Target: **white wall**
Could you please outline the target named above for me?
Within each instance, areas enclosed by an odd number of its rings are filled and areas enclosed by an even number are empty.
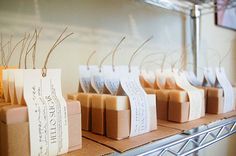
[[[133,0],[39,0],[0,0],[0,30],[3,34],[5,41],[10,34],[14,35],[15,41],[20,39],[25,32],[33,32],[35,25],[43,28],[39,42],[37,53],[37,68],[42,67],[45,56],[49,49],[63,29],[68,26],[68,32],[74,32],[75,34],[59,46],[56,49],[49,61],[48,67],[53,68],[62,68],[62,86],[64,94],[77,91],[78,81],[78,65],[86,63],[86,59],[93,50],[97,50],[98,54],[91,60],[92,64],[97,64],[115,45],[120,40],[122,36],[126,36],[127,38],[119,50],[116,60],[116,64],[127,64],[134,49],[150,36],[154,34],[154,38],[135,59],[134,64],[138,65],[143,57],[149,53],[158,52],[167,52],[182,48],[182,52],[188,54],[185,64],[193,62],[192,60],[191,51],[186,48],[191,43],[190,28],[190,18],[158,8]],[[225,29],[215,26],[214,21],[214,15],[212,14],[202,17],[201,32],[201,51],[200,66],[206,65],[206,59],[210,66],[216,67],[218,60],[216,56],[216,52],[208,49],[217,49],[222,57],[232,45],[233,47],[230,54],[223,63],[229,78],[233,84],[236,82],[236,72],[234,69],[236,65],[235,61],[236,57],[236,35],[235,31]],[[19,48],[10,62],[11,65],[17,65],[19,57]],[[181,52],[169,56],[169,62],[178,56]],[[219,148],[228,149],[227,142]],[[110,59],[104,63],[111,64]],[[190,64],[187,68],[191,68]]]

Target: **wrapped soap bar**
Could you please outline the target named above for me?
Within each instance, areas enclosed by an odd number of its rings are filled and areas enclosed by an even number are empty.
[[[157,118],[163,120],[167,120],[168,118],[168,108],[169,94],[170,90],[166,90],[162,89],[160,90],[156,90],[157,104]]]
[[[91,131],[92,119],[92,96],[96,94],[90,93],[79,93],[78,95],[78,99],[80,102],[81,106],[82,122],[82,129],[84,130]]]
[[[18,156],[23,155],[25,156],[30,155],[30,145],[28,116],[27,107],[25,106],[18,106],[14,105],[16,106],[8,106],[3,108],[0,113],[0,125],[1,129],[0,134],[1,138],[0,155],[5,156]],[[67,101],[68,124],[69,144],[69,151],[71,151],[79,149],[82,147],[81,126],[81,114],[80,103],[77,101]]]
[[[223,97],[223,89],[222,88],[218,88],[208,87],[207,91],[208,89],[208,97]]]
[[[189,98],[187,92],[182,90],[171,90],[169,93],[169,102],[173,102],[182,103],[190,101],[189,100]]]
[[[130,131],[130,125],[131,115],[129,98],[126,96],[110,96],[106,98],[106,136],[113,139],[120,140],[129,137]],[[156,115],[157,117],[156,110],[156,96],[154,95],[148,94],[150,95],[147,95],[149,107],[149,117],[150,125],[149,129],[150,131],[158,129],[157,128],[157,120]]]
[[[168,120],[171,121],[177,122],[181,123],[189,121],[189,114],[190,104],[189,102],[185,102],[179,103],[181,102],[175,102],[171,101],[169,102],[168,113]]]
[[[111,95],[105,94],[98,94],[93,96],[92,97],[92,113],[91,111],[92,115],[92,132],[97,134],[104,135],[105,135],[105,125],[106,119],[105,121],[106,116],[105,105],[105,99],[109,96]]]
[[[130,105],[129,100],[127,96],[109,96],[111,97],[107,97],[105,103],[106,101],[106,136],[113,139],[120,140],[129,137],[130,129]]]

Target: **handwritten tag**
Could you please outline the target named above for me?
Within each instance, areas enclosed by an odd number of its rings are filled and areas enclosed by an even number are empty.
[[[219,86],[223,88],[224,94],[224,109],[223,111],[224,113],[229,112],[233,110],[234,110],[234,93],[233,88],[230,82],[227,77],[223,68],[216,68],[216,86]]]
[[[90,92],[91,80],[91,74],[93,70],[94,67],[95,69],[95,66],[90,66],[89,68],[86,66],[80,66],[79,69],[80,76],[79,77],[79,83],[81,90],[78,91],[81,92],[88,93]]]
[[[216,79],[216,75],[213,69],[211,68],[204,68],[204,71],[203,71],[205,79],[206,79],[207,83],[204,84],[206,85],[213,86],[214,87]]]
[[[68,123],[67,108],[66,103],[62,95],[61,88],[61,74],[60,70],[47,70],[47,73],[46,77],[42,77],[42,69],[37,70],[29,69],[24,71],[24,97],[27,105],[29,117],[30,140],[31,156],[48,155],[58,155],[66,153],[68,150]]]
[[[202,84],[203,83],[199,81],[196,76],[193,72],[194,71],[184,71],[185,75],[187,79],[192,85],[197,86],[201,86]]]
[[[103,69],[104,73],[103,71],[105,78],[105,87],[109,92],[110,94],[115,95],[116,95],[118,90],[120,81],[119,78],[118,69],[119,71],[118,67],[115,67],[115,68],[114,72],[112,66],[104,66]]]
[[[193,120],[200,118],[201,116],[202,107],[204,102],[204,91],[196,88],[189,83],[184,73],[182,72],[174,71],[173,73],[175,80],[175,81],[179,88],[180,88],[186,91],[188,94],[190,102],[189,119],[190,121]]]
[[[120,68],[120,77],[121,75],[120,80],[121,86],[129,98],[130,102],[131,114],[131,124],[130,137],[139,135],[150,131],[150,118],[148,112],[148,102],[147,95],[143,89],[139,81],[139,73],[137,69],[133,68],[133,70],[131,70],[131,73],[127,72],[128,71],[126,67],[122,68],[121,66]]]
[[[96,92],[96,93],[101,94],[103,93],[105,84],[105,80],[103,72],[103,70],[99,71],[99,68],[97,67],[93,69],[93,73],[91,77],[91,85]]]

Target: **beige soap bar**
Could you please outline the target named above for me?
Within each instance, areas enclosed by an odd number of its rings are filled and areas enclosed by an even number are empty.
[[[221,88],[217,88],[209,87],[208,90],[208,97],[223,97],[223,89]]]
[[[161,101],[164,102],[169,101],[169,92],[172,90],[166,90],[162,89],[160,90],[156,90],[157,101]]]
[[[97,134],[104,135],[105,135],[105,127],[106,123],[105,118],[106,117],[105,110],[105,99],[111,95],[105,94],[96,94],[98,95],[93,95],[92,98],[92,132]]]
[[[224,97],[208,97],[208,100],[206,108],[206,112],[210,114],[219,114],[223,113],[224,105]]]
[[[70,93],[72,94],[68,94],[67,97],[68,99],[73,100],[78,100],[78,97],[80,93]]]
[[[168,112],[168,120],[171,121],[181,123],[189,121],[189,115],[190,103],[188,102],[182,102],[184,103],[176,102],[171,102],[169,103]]]
[[[169,93],[169,101],[172,102],[182,103],[190,101],[189,100],[188,95],[186,91],[180,90],[171,90]]]

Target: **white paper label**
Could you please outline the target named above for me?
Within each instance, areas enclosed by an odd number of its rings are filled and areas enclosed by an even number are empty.
[[[96,92],[96,93],[101,94],[103,93],[105,84],[105,80],[103,72],[103,70],[99,71],[99,70],[98,66],[97,68],[94,68],[92,73],[91,80],[91,85]]]
[[[127,68],[122,68],[122,70],[120,66],[121,71],[120,78],[120,82],[123,89],[129,98],[130,102],[131,114],[131,125],[130,136],[136,136],[150,131],[150,118],[148,112],[148,102],[147,95],[143,89],[139,81],[139,73],[137,69],[133,68],[129,74]]]
[[[156,84],[158,89],[165,89],[166,83],[166,76],[161,70],[157,70],[156,73]]]
[[[210,85],[208,86],[213,86],[214,87],[216,79],[216,75],[212,68],[205,68],[204,71],[204,76],[207,82],[206,84],[206,81],[204,85],[206,86]]]
[[[82,92],[87,93],[91,92],[90,91],[91,81],[91,74],[93,70],[93,68],[95,68],[94,66],[90,66],[89,68],[86,66],[80,66],[79,69],[80,76],[79,77],[79,84],[82,90]]]
[[[9,76],[8,69],[3,70],[3,74],[2,72],[3,76],[2,74],[3,78],[3,91],[5,102],[10,102],[9,87]]]
[[[119,81],[118,67],[115,67],[115,71],[113,71],[112,66],[104,66],[103,69],[104,73],[103,71],[105,78],[105,86],[109,92],[110,94],[115,95],[117,94],[117,92],[119,85],[120,79]]]
[[[177,85],[188,93],[189,98],[190,102],[189,120],[194,120],[200,118],[201,116],[202,107],[204,102],[204,91],[196,88],[191,85],[188,81],[184,73],[183,72],[179,73],[176,70],[174,73],[175,80]]]
[[[61,88],[61,75],[60,70],[47,70],[47,77],[42,77],[42,69],[36,70],[30,69],[24,71],[24,97],[26,101],[28,109],[29,118],[30,136],[30,147],[32,156],[42,156],[47,155],[52,156],[66,153],[68,150],[68,125],[67,108],[66,103],[62,95]]]
[[[14,72],[14,77],[16,78],[15,81],[15,87],[16,93],[17,103],[21,105],[24,104],[25,104],[24,96],[23,96],[24,80],[24,70],[26,69],[15,69]]]
[[[223,111],[224,113],[232,111],[234,108],[234,93],[233,88],[230,82],[227,77],[223,68],[218,68],[216,69],[216,73],[217,81],[215,82],[219,83],[219,87],[220,85],[223,89],[224,93],[224,109]]]
[[[185,75],[187,79],[192,85],[197,86],[201,86],[202,84],[203,83],[199,81],[193,72],[194,71],[184,71]]]

